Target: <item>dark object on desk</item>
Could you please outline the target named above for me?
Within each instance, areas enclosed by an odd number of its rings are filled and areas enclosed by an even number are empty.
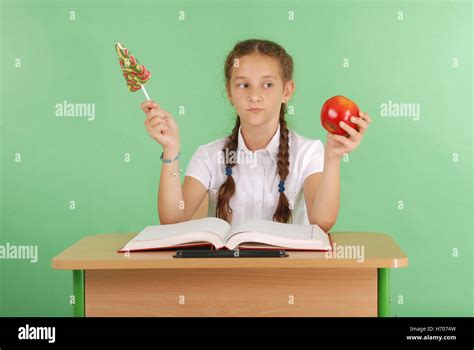
[[[260,257],[264,258],[275,257],[289,257],[285,250],[238,250],[240,249],[232,250],[202,250],[194,249],[192,250],[178,250],[173,257],[176,258],[249,258]]]

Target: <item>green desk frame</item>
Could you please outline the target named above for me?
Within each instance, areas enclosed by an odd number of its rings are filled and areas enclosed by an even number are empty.
[[[389,268],[378,268],[378,317],[390,317],[390,272]],[[85,289],[84,280],[85,282],[84,270],[73,270],[73,291],[75,299],[73,310],[74,317],[85,317]]]

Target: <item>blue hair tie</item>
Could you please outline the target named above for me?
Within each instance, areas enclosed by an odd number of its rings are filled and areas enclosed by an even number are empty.
[[[284,192],[285,190],[284,181],[280,181],[278,185],[279,191],[280,192]]]
[[[231,176],[232,174],[232,167],[229,165],[227,165],[226,168],[226,176]]]

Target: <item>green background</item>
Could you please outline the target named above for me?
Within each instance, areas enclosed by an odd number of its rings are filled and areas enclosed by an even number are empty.
[[[234,122],[233,109],[225,97],[223,66],[226,55],[236,42],[255,37],[279,42],[294,59],[296,92],[289,104],[295,113],[287,116],[290,128],[307,137],[327,141],[319,120],[320,107],[327,98],[340,93],[351,98],[374,119],[359,148],[342,163],[341,206],[337,222],[331,231],[371,231],[389,233],[409,256],[409,268],[391,270],[392,316],[473,316],[472,163],[472,2],[468,1],[192,1],[1,1],[1,244],[38,245],[39,259],[36,265],[24,260],[0,260],[0,314],[6,316],[71,316],[72,273],[51,269],[51,258],[86,235],[117,232],[138,232],[146,226],[158,224],[156,193],[159,180],[161,146],[148,136],[143,123],[145,117],[139,107],[144,98],[142,92],[128,92],[114,50],[114,42],[121,41],[153,73],[147,88],[150,96],[177,119],[182,137],[182,176],[196,147],[229,134]],[[95,103],[95,120],[55,117],[55,105],[66,100],[72,103]],[[381,105],[388,102],[420,104],[420,119],[381,116]],[[179,11],[185,11],[185,20],[179,20]],[[179,106],[185,106],[185,115],[179,115]],[[15,162],[16,154],[21,154],[21,162]],[[75,20],[70,20],[71,11],[75,11]],[[70,209],[70,201],[75,201],[75,209]],[[19,57],[22,67],[14,66]],[[348,57],[349,68],[342,64]],[[290,10],[295,20],[288,20]]]

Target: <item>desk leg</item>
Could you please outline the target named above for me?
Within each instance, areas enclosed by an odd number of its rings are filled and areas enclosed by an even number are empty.
[[[85,308],[84,299],[84,270],[73,270],[73,288],[74,300],[75,302],[73,306],[73,317],[84,317],[84,306]]]
[[[389,285],[390,279],[389,268],[378,268],[378,317],[390,317],[390,283]]]

